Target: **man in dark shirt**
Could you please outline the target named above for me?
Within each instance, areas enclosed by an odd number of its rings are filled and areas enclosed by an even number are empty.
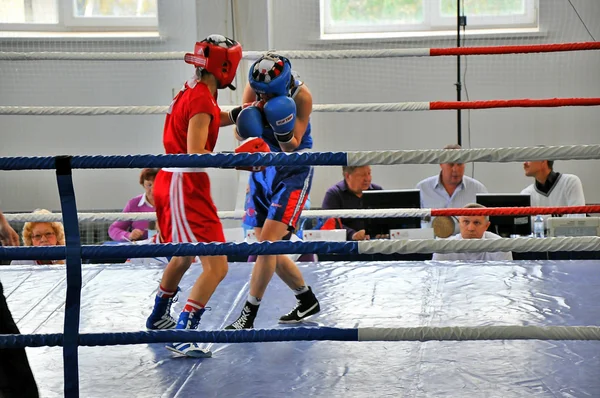
[[[370,166],[346,166],[342,167],[344,179],[328,189],[324,197],[322,205],[322,209],[359,209],[363,208],[362,199],[362,192],[368,190],[383,190],[381,186],[371,183],[372,178]],[[341,219],[343,227],[347,232],[347,240],[364,240],[370,238],[365,232],[366,219]]]

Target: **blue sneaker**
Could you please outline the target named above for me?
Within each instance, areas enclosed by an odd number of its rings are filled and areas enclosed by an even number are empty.
[[[197,343],[189,342],[183,343],[171,343],[165,346],[167,349],[178,354],[193,358],[208,358],[212,356],[212,352],[208,349],[200,347]],[[196,330],[199,324],[201,317],[205,310],[205,308],[192,313],[188,312],[182,312],[180,315],[176,326],[176,330]]]
[[[156,296],[153,310],[151,314],[147,319],[146,324],[146,328],[149,330],[155,330],[172,329],[175,327],[176,323],[175,319],[171,316],[171,306],[176,300],[177,293],[180,289],[179,288],[174,296],[167,298]]]

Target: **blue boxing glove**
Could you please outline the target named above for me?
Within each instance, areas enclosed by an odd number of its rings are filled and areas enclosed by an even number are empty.
[[[236,123],[238,136],[244,140],[251,137],[261,137],[263,133],[264,121],[263,114],[260,108],[256,106],[249,106],[241,111],[237,117]]]
[[[296,119],[296,106],[295,101],[291,98],[283,96],[279,96],[271,99],[264,104],[264,114],[267,121],[273,130],[277,141],[281,143],[286,143],[292,140],[294,136],[293,131]]]

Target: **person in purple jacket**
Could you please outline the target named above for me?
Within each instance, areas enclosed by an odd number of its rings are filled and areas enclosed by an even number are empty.
[[[135,212],[155,212],[152,189],[154,181],[159,169],[146,168],[141,171],[139,182],[144,189],[144,193],[135,197],[128,201],[123,211],[124,213]],[[111,239],[115,241],[136,241],[148,238],[149,221],[115,221],[109,228],[108,232]]]
[[[362,201],[362,192],[369,190],[383,190],[381,186],[372,183],[371,167],[367,165],[365,166],[345,166],[342,168],[344,179],[328,189],[324,197],[322,204],[322,209],[359,209],[363,208]],[[355,219],[341,219],[342,225],[347,233],[347,240],[368,240],[370,237],[366,234],[365,229],[366,219],[353,218]]]

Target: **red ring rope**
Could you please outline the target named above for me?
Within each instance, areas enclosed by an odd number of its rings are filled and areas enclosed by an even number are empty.
[[[595,50],[600,49],[600,42],[579,42],[575,43],[546,44],[530,45],[496,46],[468,47],[450,48],[431,48],[429,56],[469,55],[483,55],[506,54],[544,53],[549,52],[575,51],[586,50]]]
[[[550,99],[522,99],[500,100],[476,101],[434,101],[430,102],[430,110],[468,109],[506,108],[517,107],[550,107],[573,106],[595,106],[600,105],[600,98],[552,98]]]
[[[590,205],[586,206],[568,206],[546,207],[512,207],[490,208],[457,208],[435,209],[431,209],[431,216],[473,216],[477,215],[481,216],[522,215],[539,215],[550,214],[554,215],[565,214],[575,214],[600,213],[600,205]]]

